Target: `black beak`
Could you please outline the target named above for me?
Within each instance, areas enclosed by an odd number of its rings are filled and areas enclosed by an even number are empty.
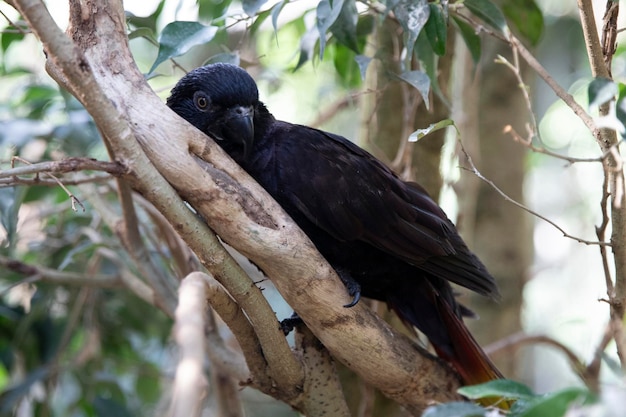
[[[243,156],[244,160],[247,160],[252,149],[254,140],[254,124],[253,120],[254,116],[254,111],[253,107],[244,107],[240,106],[229,110],[226,116],[224,126],[229,140],[241,143],[243,147]]]

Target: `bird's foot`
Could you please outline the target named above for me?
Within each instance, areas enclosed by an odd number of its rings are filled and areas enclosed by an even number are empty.
[[[303,322],[296,312],[294,312],[291,317],[282,320],[279,324],[280,329],[282,330],[285,336],[286,336],[294,330],[296,326],[303,324]]]
[[[344,305],[345,308],[350,308],[356,305],[360,301],[361,295],[361,286],[348,272],[339,270],[337,272],[340,278],[344,284],[347,290],[349,295],[352,297],[352,301],[349,303]]]

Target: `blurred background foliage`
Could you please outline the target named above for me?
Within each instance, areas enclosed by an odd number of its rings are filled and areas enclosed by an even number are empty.
[[[55,416],[143,416],[163,412],[176,355],[170,339],[172,318],[115,284],[84,285],[92,278],[116,277],[121,269],[140,275],[112,227],[121,210],[111,180],[105,179],[69,187],[83,205],[73,210],[67,192],[59,186],[33,184],[15,187],[0,186],[0,245],[0,370],[0,414]],[[227,0],[126,1],[129,40],[138,65],[163,99],[184,71],[209,62],[225,61],[246,67],[258,82],[261,96],[277,118],[319,127],[356,139],[363,137],[363,109],[369,98],[380,99],[383,93],[367,81],[373,61],[385,59],[372,37],[384,25],[381,6],[392,8],[409,44],[415,44],[417,64],[399,53],[395,76],[401,80],[401,90],[411,89],[417,107],[420,98],[436,96],[450,109],[463,92],[441,83],[439,63],[462,47],[469,60],[456,64],[472,75],[496,56],[467,20],[447,16],[448,2],[384,2]],[[73,97],[60,89],[45,73],[41,48],[12,8],[2,2],[0,50],[0,168],[9,168],[13,156],[16,165],[75,156],[108,159],[91,117]],[[598,249],[568,240],[546,223],[522,213],[531,226],[532,264],[518,278],[524,301],[515,318],[525,333],[548,335],[566,346],[585,362],[591,359],[604,331],[609,309],[597,300],[607,296]],[[500,0],[497,14],[485,0],[465,0],[465,6],[497,34],[506,23],[523,38],[552,76],[585,106],[587,86],[591,80],[575,2]],[[528,152],[523,157],[524,170],[520,185],[527,205],[559,224],[571,234],[593,241],[600,216],[602,173],[601,164],[568,164],[540,153]],[[539,128],[540,146],[575,157],[598,157],[601,152],[584,126],[542,82],[529,75],[527,81]],[[508,376],[542,393],[583,385],[563,352],[541,345],[524,346]],[[457,213],[463,231],[463,206],[455,191],[458,177],[472,175],[457,168],[462,163],[454,149],[455,138],[441,139],[448,144],[439,171],[413,174],[437,177],[435,192],[452,218]],[[182,278],[169,259],[171,251],[148,209],[139,208],[140,228],[153,261],[175,278]],[[293,411],[255,392],[243,390],[248,415],[294,415]],[[623,396],[623,378],[611,345],[606,352],[602,383],[612,395]],[[613,62],[613,77],[622,79],[626,70],[626,50],[619,46]],[[67,2],[46,1],[61,27],[67,23]],[[290,311],[266,283],[262,284],[281,319]],[[408,17],[415,17],[419,7],[426,13],[424,30],[412,28]],[[499,92],[503,95],[520,95],[518,86],[510,83]],[[485,329],[497,328],[498,315],[486,317]],[[512,360],[506,351],[495,355],[500,364]],[[71,176],[77,182],[94,173]],[[54,182],[49,177],[41,176],[41,182]],[[598,16],[605,4],[599,1]],[[499,235],[486,236],[497,242]]]

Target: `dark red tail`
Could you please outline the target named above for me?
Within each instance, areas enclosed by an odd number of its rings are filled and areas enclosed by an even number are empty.
[[[504,377],[478,344],[463,322],[461,315],[464,309],[458,305],[450,287],[442,285],[437,290],[431,282],[424,280],[417,285],[412,284],[390,294],[387,301],[389,305],[408,326],[415,327],[424,333],[434,347],[439,357],[451,364],[461,377],[464,385],[475,385]],[[497,405],[503,408],[509,408],[510,404],[499,397],[479,401],[484,405]]]
[[[451,341],[451,345],[452,351],[434,345],[435,349],[440,357],[452,364],[462,378],[465,385],[473,385],[496,379],[500,379],[504,377],[478,344],[461,319],[454,313],[449,305],[439,296],[435,295],[436,305]]]

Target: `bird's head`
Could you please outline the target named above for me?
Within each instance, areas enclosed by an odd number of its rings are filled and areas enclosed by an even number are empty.
[[[167,105],[175,112],[197,128],[216,139],[226,150],[239,148],[246,160],[251,150],[254,139],[254,114],[259,104],[257,86],[251,76],[244,70],[234,65],[218,63],[198,68],[185,75],[172,90],[170,96],[167,100]]]

